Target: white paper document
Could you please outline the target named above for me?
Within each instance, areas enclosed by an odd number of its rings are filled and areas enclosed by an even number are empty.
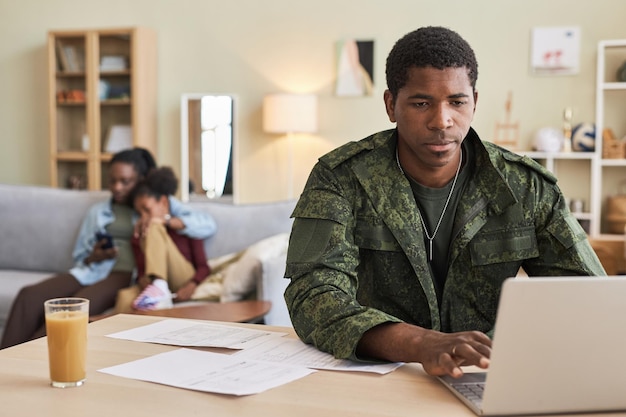
[[[273,363],[259,362],[235,356],[187,349],[179,349],[124,364],[102,369],[99,372],[127,378],[153,382],[176,387],[200,391],[234,395],[238,396],[255,394],[287,383],[303,377],[315,371],[304,367],[284,366]]]
[[[168,319],[151,324],[112,334],[107,337],[143,342],[192,347],[217,347],[235,349],[244,349],[274,338],[282,338],[286,333],[259,330],[179,319]]]
[[[337,359],[327,353],[323,352],[312,346],[304,343],[299,340],[284,338],[275,338],[265,340],[261,343],[236,353],[232,356],[234,357],[285,365],[300,366],[311,368],[326,370],[343,371],[352,371],[371,372],[381,374],[385,374],[390,372],[403,365],[402,363],[394,363],[376,364],[356,362],[348,360]]]

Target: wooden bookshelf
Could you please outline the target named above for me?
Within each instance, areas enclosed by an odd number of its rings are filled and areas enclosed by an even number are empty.
[[[112,127],[118,125],[130,126],[131,135],[129,147],[140,146],[150,150],[156,157],[156,96],[157,92],[156,65],[156,33],[148,28],[133,27],[129,28],[74,30],[56,30],[48,32],[49,125],[50,169],[50,184],[55,187],[80,187],[92,190],[107,189],[106,176],[112,153],[107,150],[107,137]]]

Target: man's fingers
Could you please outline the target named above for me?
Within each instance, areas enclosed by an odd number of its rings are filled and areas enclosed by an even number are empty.
[[[491,347],[477,342],[467,342],[465,343],[459,343],[453,346],[451,350],[451,356],[457,365],[475,365],[486,369],[489,365],[489,361],[491,353]]]
[[[474,347],[474,348],[477,352],[485,357],[490,358],[491,354],[491,347],[483,344],[479,344]]]

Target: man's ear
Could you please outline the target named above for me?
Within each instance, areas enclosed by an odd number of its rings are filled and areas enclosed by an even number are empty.
[[[394,123],[396,122],[395,113],[395,98],[388,88],[384,93],[384,101],[387,114],[390,121],[390,122]]]
[[[474,96],[474,108],[473,110],[474,114],[476,109],[478,97],[478,91],[476,90],[475,89],[473,94]]]

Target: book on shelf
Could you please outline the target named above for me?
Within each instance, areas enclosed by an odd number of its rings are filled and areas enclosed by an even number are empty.
[[[74,72],[84,71],[84,54],[83,50],[72,45],[68,45],[57,39],[56,44],[57,53],[59,64],[59,68],[61,71]]]
[[[78,60],[76,50],[73,46],[69,45],[68,46],[64,46],[64,51],[69,68],[68,69],[69,71],[74,72],[79,71],[78,64]]]
[[[75,48],[75,54],[77,70],[80,71],[85,71],[85,59],[84,52],[85,52],[83,48]]]
[[[65,46],[62,41],[58,40],[56,40],[56,49],[58,65],[58,69],[61,71],[69,71],[69,64],[66,57],[64,48]]]

